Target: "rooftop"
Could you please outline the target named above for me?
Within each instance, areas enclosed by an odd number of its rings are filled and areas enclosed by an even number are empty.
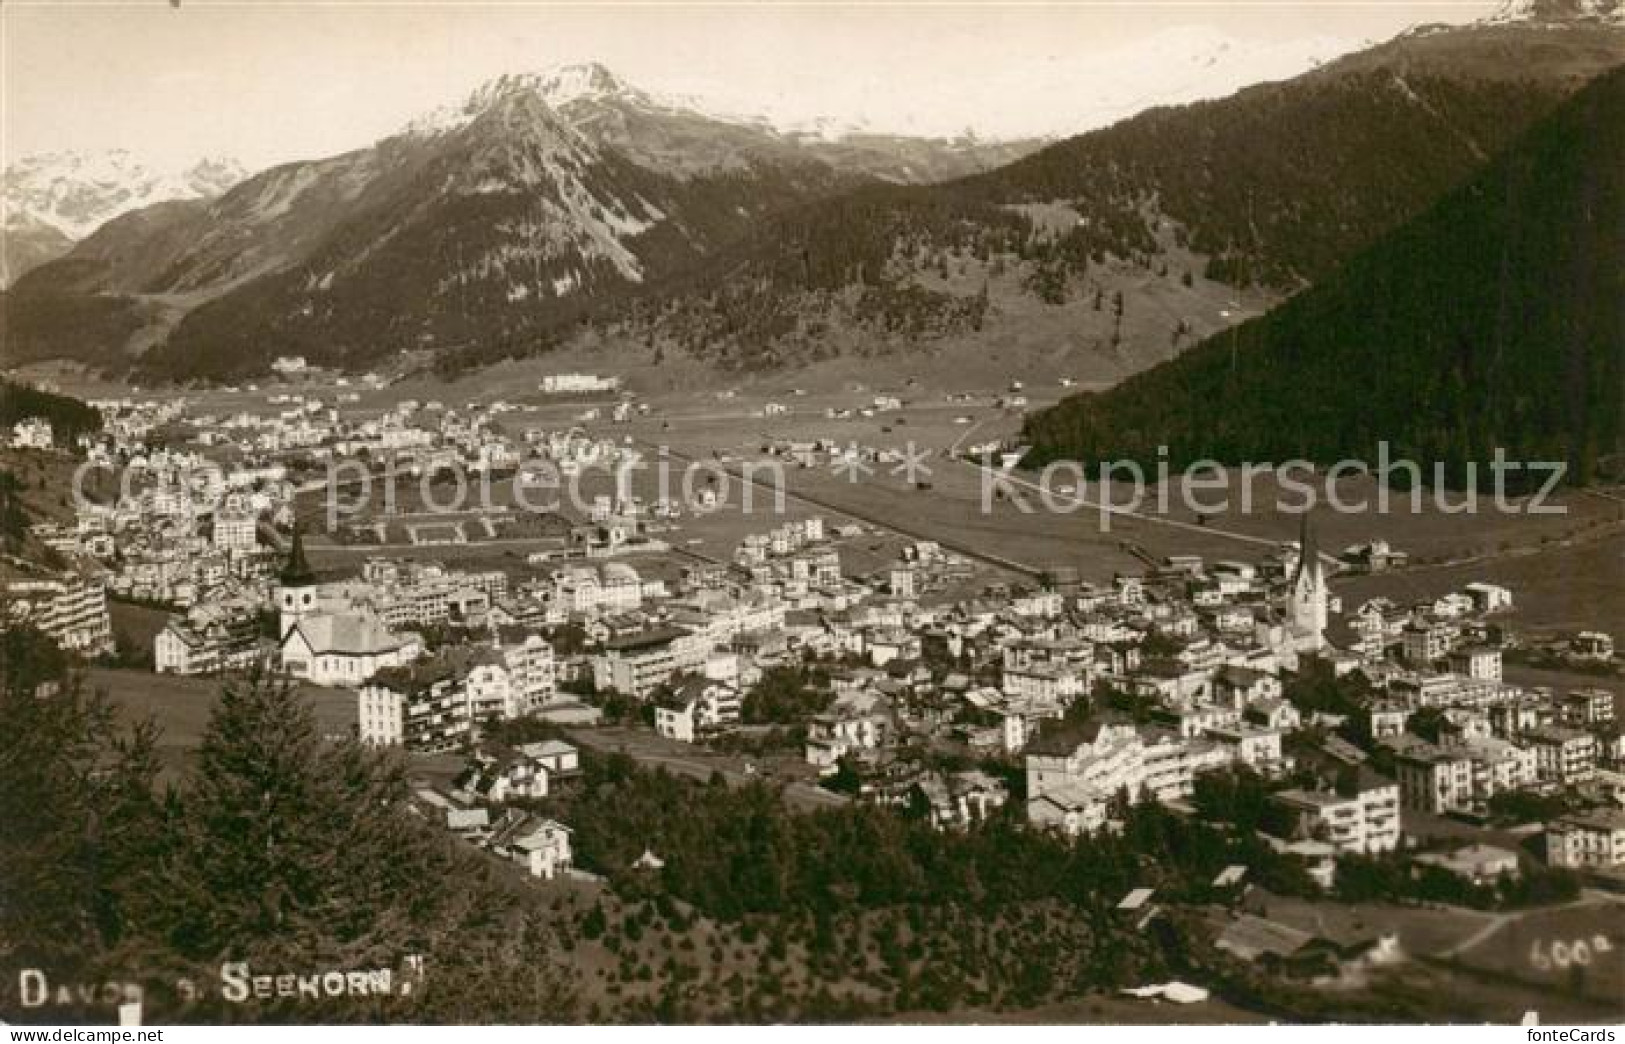
[[[690,633],[680,628],[663,627],[611,639],[603,644],[606,651],[626,652],[652,648],[660,645],[667,644]]]

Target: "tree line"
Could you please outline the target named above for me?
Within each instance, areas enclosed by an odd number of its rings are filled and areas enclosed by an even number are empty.
[[[159,1022],[459,1022],[565,1020],[573,1013],[573,994],[556,960],[548,925],[495,866],[406,809],[409,794],[403,762],[352,740],[323,741],[310,707],[283,681],[260,674],[226,682],[191,766],[169,779],[154,724],[123,721],[106,694],[93,689],[42,633],[16,626],[0,638],[0,822],[0,1008],[9,1022],[107,1022],[114,1013],[97,998],[24,1007],[20,973],[32,968],[54,983],[138,982],[143,988],[146,1019]],[[404,967],[411,957],[423,957],[422,986],[406,996],[233,999],[225,981],[228,963],[287,973]]]

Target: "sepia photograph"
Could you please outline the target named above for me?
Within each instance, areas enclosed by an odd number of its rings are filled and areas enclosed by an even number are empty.
[[[1609,1044],[1625,1016],[1625,0],[879,0],[5,0],[0,5],[0,1020],[10,1041],[203,1041],[290,1032],[445,1039],[709,1027],[837,1027],[880,1041],[1009,1032],[1059,1041],[1374,1032]]]

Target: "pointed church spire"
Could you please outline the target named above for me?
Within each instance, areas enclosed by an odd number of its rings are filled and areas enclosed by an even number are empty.
[[[295,587],[313,585],[316,581],[315,575],[307,560],[303,544],[301,527],[295,522],[289,555],[279,578],[283,587]]]
[[[1294,628],[1307,638],[1307,650],[1318,650],[1324,646],[1324,634],[1328,621],[1328,593],[1325,570],[1321,561],[1313,526],[1307,509],[1301,521],[1298,562],[1291,578],[1288,607],[1290,620]]]
[[[1310,519],[1310,512],[1306,509],[1301,516],[1298,559],[1294,572],[1294,581],[1308,570],[1315,569],[1318,573],[1319,563],[1318,546]]]

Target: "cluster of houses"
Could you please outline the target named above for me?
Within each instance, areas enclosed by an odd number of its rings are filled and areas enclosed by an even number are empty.
[[[1110,825],[1114,799],[1180,801],[1190,795],[1199,774],[1241,764],[1265,777],[1281,778],[1294,766],[1282,741],[1294,732],[1311,728],[1329,762],[1350,770],[1337,787],[1279,788],[1271,798],[1291,826],[1281,843],[1307,857],[1316,872],[1330,874],[1330,856],[1391,851],[1400,845],[1403,810],[1482,820],[1495,796],[1515,792],[1569,795],[1591,810],[1550,823],[1549,860],[1556,866],[1616,867],[1625,794],[1625,747],[1614,719],[1614,693],[1586,686],[1562,692],[1515,685],[1503,680],[1501,632],[1488,621],[1511,604],[1506,590],[1481,583],[1433,603],[1405,608],[1375,600],[1347,615],[1351,641],[1340,651],[1327,642],[1328,602],[1323,566],[1306,534],[1282,592],[1286,643],[1256,613],[1252,640],[1228,618],[1249,599],[1234,570],[1199,571],[1188,578],[1186,610],[1201,620],[1194,628],[1178,614],[1151,623],[1150,634],[1178,635],[1172,656],[1145,656],[1048,688],[1005,671],[1005,692],[1082,693],[1095,681],[1151,702],[1149,721],[1094,720],[1085,728],[1038,723],[1005,724],[1009,746],[1025,749],[1029,821],[1077,835]],[[1369,699],[1351,714],[1305,714],[1282,700],[1280,672],[1309,654],[1327,663],[1336,676],[1362,679]],[[1337,735],[1346,725],[1369,739],[1363,748]],[[1164,575],[1155,600],[1141,588],[1145,606],[1173,594]]]
[[[108,644],[106,592],[183,607],[155,639],[157,670],[192,674],[237,669],[271,656],[291,676],[355,692],[362,739],[431,753],[481,749],[488,723],[533,715],[580,724],[596,721],[593,692],[644,702],[655,730],[675,742],[704,743],[740,728],[745,696],[767,669],[818,662],[830,680],[827,697],[804,722],[800,759],[818,774],[856,773],[864,798],[913,806],[942,827],[966,825],[1007,804],[1009,787],[980,768],[942,772],[903,753],[943,746],[1024,769],[1026,821],[1077,837],[1112,829],[1124,801],[1187,801],[1203,775],[1240,767],[1274,782],[1271,800],[1291,826],[1278,841],[1326,874],[1337,855],[1391,851],[1400,845],[1402,814],[1483,818],[1499,796],[1517,792],[1571,797],[1575,812],[1547,824],[1553,864],[1606,870],[1625,860],[1625,749],[1607,688],[1544,689],[1511,683],[1503,671],[1509,636],[1497,620],[1513,602],[1507,589],[1481,582],[1418,606],[1377,598],[1346,610],[1328,583],[1333,568],[1380,573],[1405,559],[1381,540],[1326,555],[1310,528],[1257,561],[1149,560],[1146,572],[1092,585],[1063,570],[1036,587],[989,586],[973,598],[932,597],[974,574],[965,560],[927,541],[907,545],[890,565],[860,577],[845,569],[841,543],[862,530],[803,517],[745,537],[727,562],[694,557],[676,577],[634,565],[631,555],[681,512],[626,496],[600,496],[564,540],[577,553],[533,556],[540,575],[520,583],[499,570],[467,571],[377,555],[351,580],[318,581],[297,530],[284,560],[274,530],[292,523],[293,484],[274,456],[295,446],[313,455],[383,452],[427,472],[450,462],[490,469],[542,458],[566,474],[625,464],[628,448],[581,433],[533,430],[513,439],[491,424],[503,403],[462,411],[409,401],[353,422],[316,395],[281,393],[281,414],[183,419],[169,404],[103,403],[109,424],[86,453],[138,477],[107,504],[82,506],[75,526],[41,529],[42,539],[105,567],[100,577],[11,583],[8,605],[79,650]],[[455,794],[439,794],[449,825],[535,867],[568,867],[568,830],[527,819],[484,822]],[[1359,707],[1309,712],[1286,700],[1285,681],[1312,662],[1358,685]],[[510,751],[473,774],[459,794],[532,793],[540,783]],[[186,423],[238,463],[222,469],[191,450],[148,448],[152,431]],[[1564,654],[1592,663],[1614,662],[1613,637],[1589,630],[1568,639]],[[1293,752],[1307,748],[1349,771],[1306,787]],[[768,451],[804,464],[851,449],[783,441]],[[560,374],[555,393],[615,390]]]
[[[610,441],[533,428],[516,437],[497,430],[492,419],[518,407],[501,402],[459,410],[406,399],[379,413],[351,413],[339,407],[358,398],[341,377],[339,393],[273,389],[265,397],[272,410],[218,414],[190,413],[186,398],[98,400],[103,430],[79,438],[87,476],[71,522],[40,521],[31,528],[34,538],[75,563],[74,573],[18,589],[10,613],[35,619],[75,649],[101,649],[111,643],[108,617],[86,625],[86,606],[108,595],[181,612],[153,649],[161,670],[195,674],[240,666],[267,652],[257,640],[262,612],[277,603],[280,536],[294,523],[293,500],[301,488],[295,472],[331,460],[383,460],[413,476],[451,465],[476,471],[516,467],[523,458],[542,458],[566,476],[594,467],[619,468],[628,452]],[[281,649],[304,677],[326,685],[351,681],[413,655],[407,629],[484,621],[535,626],[561,620],[584,602],[633,603],[662,589],[627,578],[624,568],[610,563],[589,578],[580,572],[556,580],[551,589],[508,593],[502,574],[455,574],[376,560],[354,582],[320,592],[300,630],[301,649]],[[660,547],[646,532],[678,514],[669,506],[610,501],[579,526],[548,514],[536,526],[557,521],[563,558],[601,556]],[[32,418],[19,423],[10,442],[27,447],[53,445],[48,421]],[[463,526],[436,526],[423,542],[468,538]],[[363,526],[365,539],[383,539],[377,529]],[[270,636],[274,644],[287,645],[285,629]],[[366,620],[332,619],[346,613],[365,615]]]
[[[1279,787],[1271,799],[1292,825],[1278,841],[1328,875],[1336,855],[1392,851],[1401,844],[1402,811],[1482,817],[1494,796],[1514,791],[1577,793],[1592,810],[1553,823],[1553,863],[1595,865],[1615,851],[1611,835],[1597,833],[1625,798],[1624,755],[1607,689],[1544,690],[1513,685],[1502,677],[1503,636],[1493,617],[1511,604],[1506,590],[1480,583],[1426,605],[1404,607],[1376,600],[1342,616],[1349,640],[1339,649],[1327,637],[1336,602],[1327,582],[1334,556],[1319,553],[1311,532],[1258,563],[1209,563],[1183,558],[1106,586],[1066,583],[941,605],[923,604],[901,571],[931,574],[946,557],[928,544],[910,548],[898,567],[860,583],[825,567],[822,523],[798,521],[743,541],[731,567],[692,571],[671,597],[643,602],[648,627],[603,635],[582,657],[598,687],[650,702],[656,731],[673,740],[700,743],[738,728],[742,695],[764,668],[814,659],[830,666],[828,707],[805,721],[805,761],[828,775],[849,761],[861,770],[864,794],[877,801],[924,801],[935,823],[966,823],[1005,802],[1000,780],[930,772],[897,756],[908,743],[944,741],[1024,762],[1028,821],[1077,836],[1109,828],[1120,800],[1185,801],[1201,774],[1238,766],[1283,782],[1295,767],[1287,739],[1299,732],[1351,771],[1335,785]],[[1356,714],[1304,713],[1284,698],[1283,679],[1313,658],[1341,678],[1359,677],[1370,696]],[[1142,714],[1103,714],[1081,723],[1069,711],[1103,687],[1138,702]],[[1363,749],[1337,735],[1351,723],[1370,739]]]
[[[517,806],[518,799],[544,799],[559,783],[580,774],[579,753],[574,746],[559,740],[546,740],[512,747],[489,743],[473,751],[462,771],[446,786],[421,785],[414,788],[414,807],[422,815],[465,840],[519,866],[532,877],[550,880],[573,874],[572,829],[557,821]]]
[[[17,449],[49,450],[55,446],[55,439],[53,427],[49,420],[41,417],[27,417],[15,422],[8,435],[0,430],[0,436],[5,438],[4,445]]]
[[[72,523],[40,522],[31,527],[35,537],[58,553],[82,560],[112,594],[131,600],[157,602],[184,608],[224,596],[266,597],[279,555],[260,539],[260,524],[291,524],[294,488],[280,464],[242,461],[224,468],[194,450],[148,449],[139,441],[147,429],[143,423],[105,434],[87,447],[86,497],[77,499]]]

